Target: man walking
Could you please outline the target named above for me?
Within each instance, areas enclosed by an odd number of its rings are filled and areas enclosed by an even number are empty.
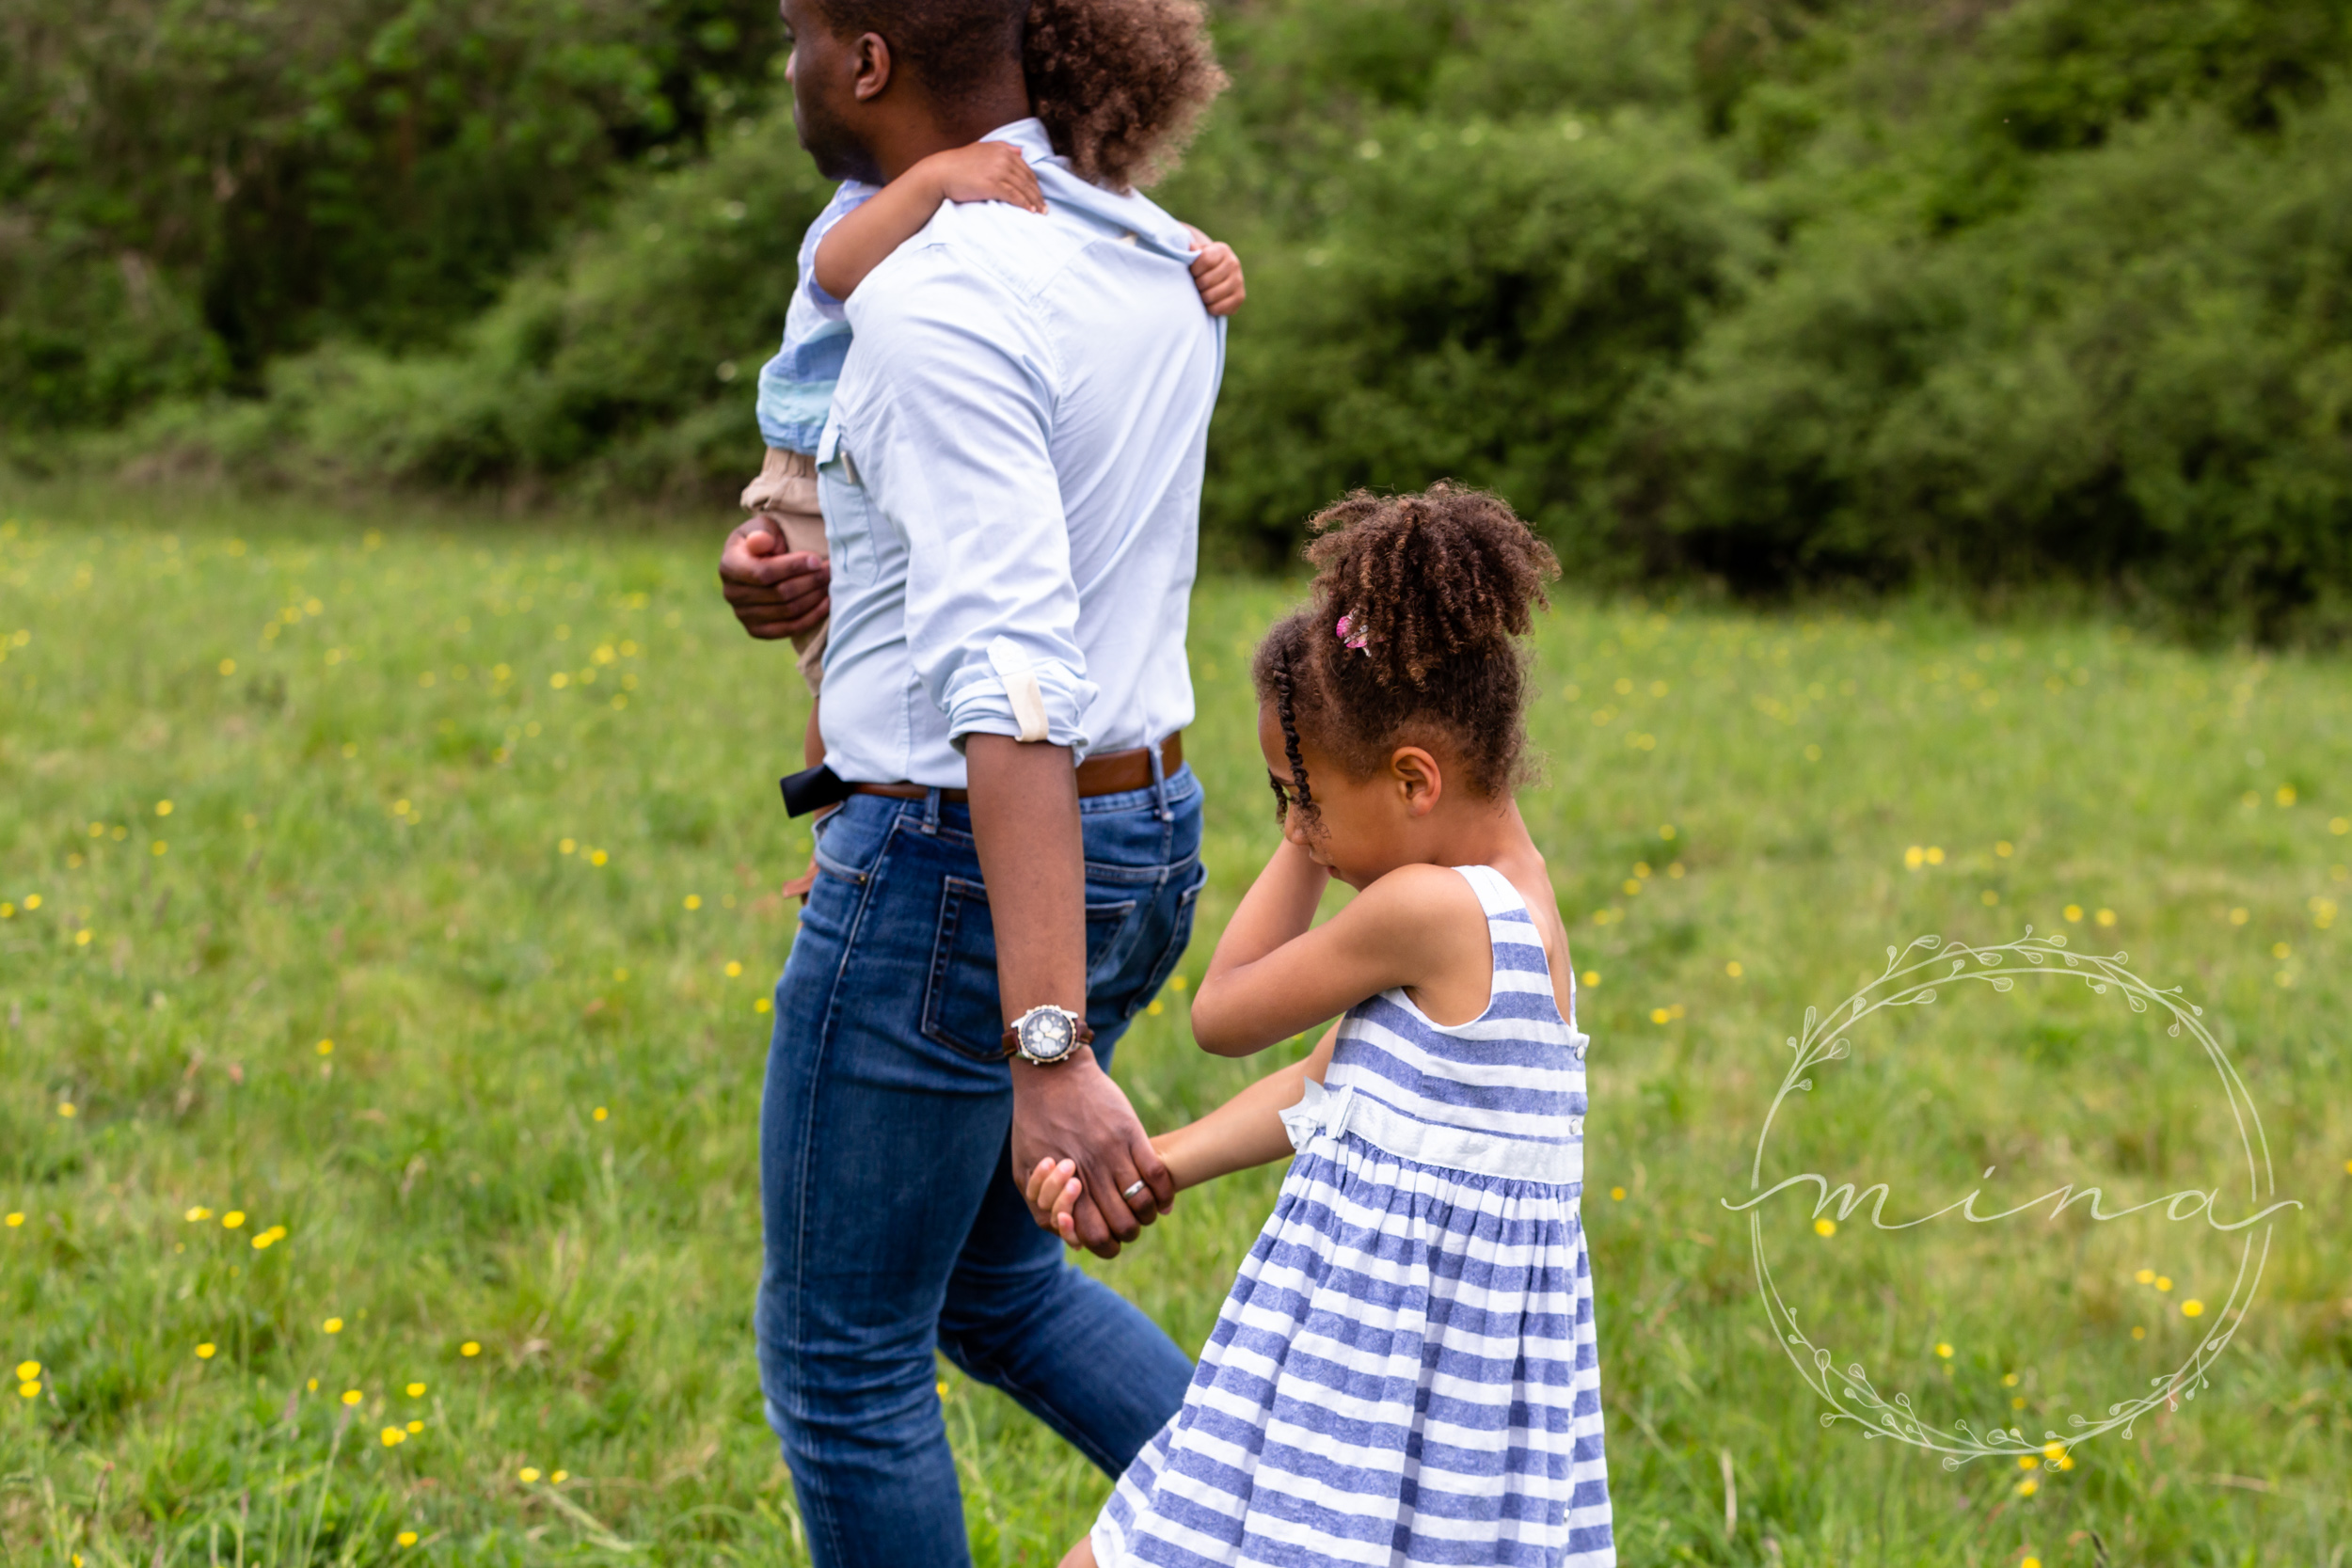
[[[994,203],[950,207],[866,279],[849,305],[852,344],[816,458],[832,556],[822,720],[827,766],[847,796],[818,830],[817,879],[777,993],[761,1137],[766,1257],[756,1319],[763,1392],[795,1479],[815,1560],[822,1568],[968,1561],[957,1479],[933,1386],[935,1350],[1013,1397],[1113,1475],[1181,1404],[1190,1364],[1142,1313],[1063,1261],[1057,1240],[1033,1225],[1009,1172],[1048,1154],[1075,1159],[1085,1183],[1080,1239],[1108,1257],[1172,1201],[1170,1181],[1107,1068],[1112,1044],[1182,956],[1200,883],[1200,794],[1178,740],[1193,711],[1184,646],[1205,436],[1222,364],[1222,337],[1191,282],[1186,233],[1148,200],[1091,187],[1057,166],[1027,103],[1019,52],[1025,0],[784,0],[801,136],[827,176],[886,182],[927,154],[991,135],[1024,150],[1049,202],[1043,217]],[[739,530],[722,562],[730,601],[754,635],[785,636],[825,610],[815,575],[751,553]]]

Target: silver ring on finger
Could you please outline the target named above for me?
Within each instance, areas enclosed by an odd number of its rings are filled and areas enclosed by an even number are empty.
[[[1120,1196],[1131,1207],[1148,1191],[1148,1182],[1140,1179],[1122,1190]]]

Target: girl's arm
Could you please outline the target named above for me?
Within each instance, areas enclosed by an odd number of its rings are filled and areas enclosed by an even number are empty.
[[[1180,1192],[1237,1171],[1291,1156],[1294,1148],[1279,1113],[1300,1102],[1306,1080],[1324,1081],[1335,1045],[1339,1025],[1333,1024],[1307,1058],[1262,1078],[1209,1115],[1152,1139]],[[1025,1183],[1025,1193],[1040,1226],[1057,1231],[1070,1245],[1077,1245],[1073,1212],[1083,1189],[1072,1161],[1041,1160]]]
[[[1248,1054],[1295,1036],[1390,988],[1420,986],[1483,969],[1490,960],[1484,911],[1467,880],[1448,868],[1419,864],[1400,867],[1365,888],[1333,918],[1317,927],[1311,922],[1329,875],[1296,844],[1285,838],[1228,924],[1196,995],[1190,1022],[1202,1049],[1229,1057]]]
[[[1037,181],[1019,150],[1007,143],[983,141],[931,155],[919,161],[858,208],[837,220],[819,242],[813,262],[817,283],[836,299],[847,300],[874,268],[927,224],[943,201],[1002,201],[1041,214],[1046,210]]]

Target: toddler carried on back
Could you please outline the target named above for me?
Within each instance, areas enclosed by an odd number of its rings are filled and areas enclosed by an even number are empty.
[[[990,139],[924,158],[883,187],[847,180],[807,230],[799,251],[799,274],[779,351],[759,372],[756,418],[768,450],[762,472],[742,492],[741,504],[766,531],[746,541],[753,555],[827,554],[814,458],[851,337],[845,304],[875,268],[924,228],[944,202],[998,201],[1041,213],[1047,198],[1023,150],[1008,141]],[[1197,11],[1186,0],[1035,0],[1025,24],[1023,65],[1035,115],[1049,136],[1057,163],[1084,181],[1119,193],[1151,183],[1170,169],[1200,112],[1225,83],[1203,44]],[[1237,308],[1245,294],[1241,267],[1232,249],[1191,229],[1197,257],[1192,271],[1206,310],[1223,316]],[[826,628],[822,624],[792,638],[809,689],[819,689]],[[814,767],[823,752],[812,712],[805,758]]]

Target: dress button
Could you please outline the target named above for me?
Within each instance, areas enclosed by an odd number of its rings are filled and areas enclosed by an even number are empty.
[[[1571,1117],[1570,1121],[1570,1130],[1572,1134],[1581,1135],[1583,1130],[1584,1120],[1583,1117]]]

